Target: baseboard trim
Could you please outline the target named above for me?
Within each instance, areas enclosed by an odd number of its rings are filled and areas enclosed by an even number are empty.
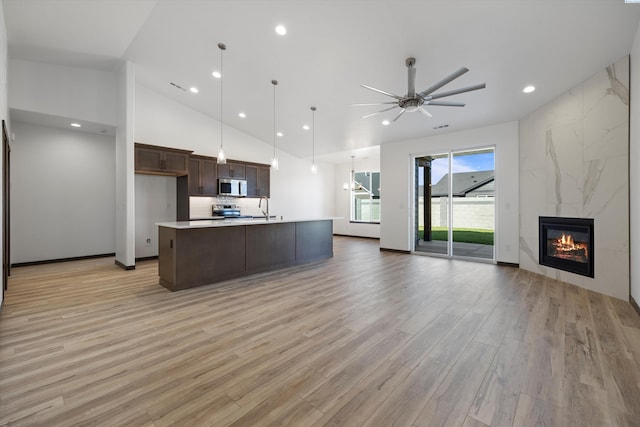
[[[336,236],[347,237],[359,238],[376,240],[380,240],[380,238],[378,237],[366,236],[362,236],[343,234],[335,233],[332,235]]]
[[[27,262],[17,263],[11,264],[11,268],[29,266],[48,264],[64,262],[73,261],[92,259],[100,258],[111,257],[115,256],[115,253],[108,253],[106,254],[100,254],[84,256],[64,258]]]
[[[495,263],[500,266],[504,266],[511,267],[519,268],[519,263],[514,263],[498,261]]]
[[[140,257],[135,259],[136,262],[152,260],[156,260],[159,259],[159,256],[150,256],[146,257]]]
[[[630,295],[630,302],[633,307],[638,314],[639,316],[640,314],[640,307],[633,297],[633,296]]]
[[[115,264],[121,268],[125,270],[134,270],[136,265],[128,266],[117,260],[115,260]]]
[[[406,250],[399,250],[397,249],[383,248],[381,246],[380,251],[383,252],[390,252],[406,254],[411,254],[411,252]]]

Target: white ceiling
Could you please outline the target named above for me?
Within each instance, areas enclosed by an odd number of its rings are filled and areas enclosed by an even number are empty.
[[[220,82],[210,76],[220,63],[219,41],[228,45],[224,58],[224,122],[268,143],[273,141],[273,79],[277,79],[277,129],[285,134],[276,141],[279,147],[299,157],[311,157],[311,134],[301,128],[312,121],[310,106],[316,106],[316,155],[334,161],[350,161],[346,153],[399,140],[517,120],[629,53],[640,17],[640,4],[625,4],[623,0],[473,0],[419,1],[397,0],[236,0],[232,1],[150,0],[3,0],[10,57],[113,70],[124,59],[135,62],[137,82],[219,120]],[[405,58],[416,57],[416,89],[422,90],[464,65],[471,70],[440,91],[486,82],[486,89],[453,96],[446,100],[466,102],[466,108],[430,107],[433,118],[410,112],[388,127],[381,126],[381,120],[394,118],[398,110],[365,119],[360,116],[375,111],[377,107],[353,107],[348,104],[388,101],[392,99],[359,87],[363,83],[400,95],[406,94],[407,76]],[[197,86],[201,92],[196,95],[176,89],[169,82],[185,87]],[[283,23],[289,31],[285,37],[275,34],[274,27]],[[527,96],[521,91],[526,84],[534,84],[538,90]],[[240,110],[248,115],[243,120],[236,115]],[[446,129],[433,130],[447,123]]]

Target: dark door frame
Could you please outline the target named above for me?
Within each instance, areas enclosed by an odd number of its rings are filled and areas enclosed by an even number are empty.
[[[3,216],[2,225],[2,282],[3,289],[7,291],[8,283],[8,278],[10,275],[10,209],[10,147],[7,129],[5,121],[3,119],[2,124],[3,152],[2,157],[3,172],[2,199],[2,212]]]

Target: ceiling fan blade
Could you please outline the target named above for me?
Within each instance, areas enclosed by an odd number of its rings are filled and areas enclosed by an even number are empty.
[[[469,71],[466,67],[462,67],[453,73],[432,85],[432,86],[421,92],[420,91],[420,96],[426,96],[430,94],[457,78]]]
[[[454,90],[433,95],[426,97],[425,101],[429,101],[433,99],[436,99],[454,95],[466,92],[482,89],[486,87],[486,83],[481,83],[483,84],[479,84],[459,89]]]
[[[432,117],[432,114],[430,113],[425,109],[421,106],[418,108],[420,112],[424,114],[424,115],[428,117]]]
[[[405,113],[406,109],[402,109],[400,113],[391,121],[394,122],[395,122]]]
[[[416,69],[412,66],[408,66],[408,91],[407,96],[410,97],[414,97],[415,95],[415,85]]]
[[[465,103],[458,102],[438,101],[426,101],[425,104],[426,104],[434,106],[441,106],[460,107],[464,107]]]
[[[389,102],[370,103],[367,103],[351,104],[348,106],[373,106],[380,105],[393,104],[397,104],[397,102],[395,101],[391,101]]]
[[[399,100],[403,98],[402,97],[385,91],[369,86],[362,84],[361,85],[361,86],[370,90],[389,96]]]
[[[394,106],[369,114],[362,116],[363,119],[366,118],[376,115],[380,113],[388,111],[398,107],[399,106],[395,105]]]

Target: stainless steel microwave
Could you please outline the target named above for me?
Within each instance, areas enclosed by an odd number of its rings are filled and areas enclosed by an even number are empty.
[[[247,180],[241,180],[235,179],[220,178],[218,181],[218,196],[243,197],[247,197]]]

